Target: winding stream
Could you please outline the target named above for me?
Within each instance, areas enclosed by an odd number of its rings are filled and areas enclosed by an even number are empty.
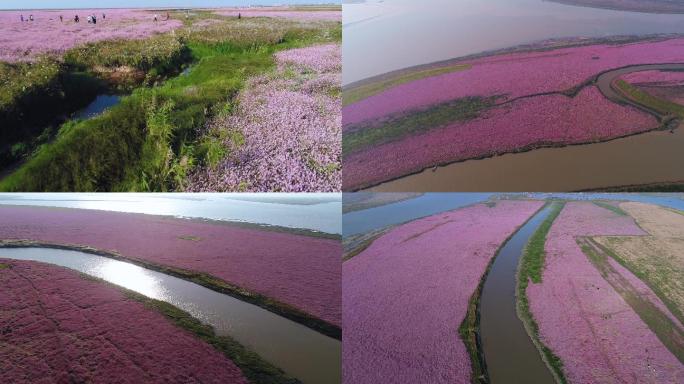
[[[71,117],[71,119],[88,119],[96,116],[102,113],[107,109],[119,103],[122,97],[118,95],[100,94],[86,107],[74,113]]]
[[[514,384],[539,383],[555,384],[555,380],[542,359],[539,352],[528,335],[521,320],[517,317],[516,304],[516,285],[517,269],[525,247],[530,237],[553,209],[549,205],[530,219],[504,244],[497,255],[484,283],[480,301],[480,324],[481,344],[491,384]]]
[[[213,327],[218,335],[230,336],[288,374],[304,383],[339,383],[341,379],[341,345],[339,341],[314,331],[306,327],[254,305],[236,299],[182,279],[146,269],[132,264],[78,251],[47,248],[28,247],[24,248],[0,248],[0,258],[37,261],[69,268],[123,287],[151,298],[169,303],[189,313],[200,321]]]

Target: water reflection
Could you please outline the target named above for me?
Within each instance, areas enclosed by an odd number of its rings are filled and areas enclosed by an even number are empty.
[[[341,222],[339,215],[341,208],[341,193],[264,194],[254,193],[247,194],[191,193],[28,193],[19,194],[0,193],[0,204],[45,206],[90,209],[174,216],[188,218],[198,218],[227,221],[236,221],[307,229],[336,234],[341,234]]]
[[[135,291],[151,298],[168,301],[164,291],[159,280],[149,273],[150,271],[135,265],[115,260],[97,260],[92,267],[84,272],[90,275],[97,277],[128,289]]]

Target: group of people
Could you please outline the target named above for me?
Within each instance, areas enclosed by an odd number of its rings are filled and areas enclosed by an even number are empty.
[[[154,14],[153,19],[154,22],[158,22],[159,20],[159,16],[158,14]],[[170,15],[168,11],[166,14],[166,19],[163,21],[168,21],[170,19]],[[187,19],[187,14],[186,17]]]
[[[97,24],[97,18],[95,14],[92,14],[87,16],[87,22],[90,24]],[[80,21],[80,19],[78,15],[75,15],[74,17],[74,21],[75,23],[79,23]],[[104,12],[102,15],[102,20],[106,19],[106,15]],[[62,20],[62,16],[60,16],[60,20]]]
[[[92,14],[87,17],[87,22],[90,24],[97,24],[97,18],[95,14]],[[31,13],[28,18],[24,18],[23,13],[20,17],[21,22],[27,21],[28,22],[32,22],[34,21],[34,17]],[[77,15],[75,15],[73,20],[75,23],[79,23],[81,18]],[[102,20],[106,19],[106,14],[102,12]],[[60,22],[64,21],[62,15],[59,16]]]

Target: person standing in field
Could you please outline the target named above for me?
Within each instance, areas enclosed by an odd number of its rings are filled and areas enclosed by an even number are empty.
[[[158,16],[159,15],[155,14],[153,20],[154,22],[158,22]]]
[[[104,12],[102,15],[102,19],[105,20],[106,18],[106,16]]]
[[[92,15],[92,18],[93,24],[96,24],[97,22],[96,16],[94,15]]]
[[[60,18],[60,22],[64,23],[63,22],[63,16],[61,15],[58,17]]]
[[[32,14],[29,16],[29,19],[32,23],[34,20],[34,18]]]
[[[75,15],[74,20],[75,23],[79,23],[80,21],[79,16],[77,15]]]
[[[24,18],[22,14],[20,17],[21,19],[22,24],[24,22]]]
[[[241,19],[241,13],[238,13],[238,19]]]

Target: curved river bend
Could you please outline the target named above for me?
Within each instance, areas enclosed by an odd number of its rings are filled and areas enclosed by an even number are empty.
[[[189,313],[200,321],[213,327],[217,335],[230,336],[288,374],[306,384],[323,383],[340,383],[341,342],[257,306],[211,290],[191,282],[124,262],[82,252],[49,248],[27,247],[23,248],[0,248],[0,258],[35,261],[66,267],[126,288],[148,297],[169,303]]]

